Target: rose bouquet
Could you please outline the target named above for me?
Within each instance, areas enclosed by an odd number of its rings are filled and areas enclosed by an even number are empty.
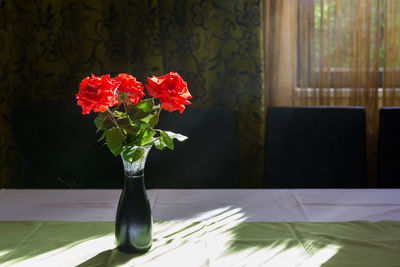
[[[94,121],[98,132],[102,130],[102,134],[98,141],[104,140],[109,149],[115,156],[120,155],[127,161],[132,163],[140,159],[144,152],[144,147],[153,145],[160,150],[166,147],[173,150],[174,146],[173,139],[180,141],[185,141],[187,137],[173,132],[160,130],[155,128],[159,120],[159,116],[162,109],[171,112],[178,109],[181,114],[187,105],[192,104],[187,100],[192,98],[188,90],[186,82],[176,73],[171,72],[167,74],[159,77],[147,78],[148,82],[146,86],[148,93],[152,98],[145,98],[144,88],[141,82],[138,82],[135,77],[128,74],[122,73],[113,78],[109,75],[105,75],[98,77],[92,75],[83,79],[79,86],[79,90],[76,96],[78,105],[82,106],[82,114],[88,114],[92,110],[99,113]]]

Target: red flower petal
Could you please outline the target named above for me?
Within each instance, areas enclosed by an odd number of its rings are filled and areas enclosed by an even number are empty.
[[[115,89],[117,88],[118,84],[112,81],[109,75],[105,75],[98,77],[92,74],[90,77],[87,77],[82,80],[79,86],[79,90],[76,96],[78,100],[78,105],[82,106],[82,114],[88,114],[93,109],[94,112],[104,112],[107,108],[112,106],[117,103]]]
[[[148,82],[146,87],[150,95],[155,98],[159,98],[163,109],[170,111],[178,110],[182,113],[186,105],[192,104],[186,99],[191,99],[192,97],[189,92],[187,87],[187,83],[180,77],[178,73],[169,72],[168,74],[158,77],[147,78]]]
[[[117,93],[126,93],[129,99],[130,103],[127,104],[137,104],[145,95],[143,92],[144,87],[143,89],[142,83],[138,82],[134,76],[124,73],[120,74],[114,78],[114,81],[118,82],[119,85],[117,89]]]

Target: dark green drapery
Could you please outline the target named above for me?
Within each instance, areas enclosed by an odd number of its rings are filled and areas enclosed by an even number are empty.
[[[31,1],[0,1],[0,118],[1,174],[0,187],[14,187],[23,186],[20,176],[18,151],[15,150],[11,132],[11,113],[26,103],[44,100],[74,100],[80,80],[91,73],[98,75],[109,73],[113,75],[122,72],[130,73],[142,81],[149,75],[161,75],[170,71],[178,72],[188,82],[193,98],[193,106],[234,108],[239,110],[239,128],[242,187],[260,187],[263,173],[264,105],[264,86],[263,61],[262,0],[212,1],[189,0],[157,1],[152,0],[142,1],[129,0],[121,1],[69,1],[41,0]]]

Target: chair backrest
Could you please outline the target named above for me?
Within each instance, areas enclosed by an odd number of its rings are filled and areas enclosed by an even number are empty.
[[[387,188],[400,187],[400,107],[384,107],[380,109],[379,136],[379,157],[378,186]]]
[[[365,116],[364,109],[360,107],[270,107],[267,112],[265,169],[264,186],[275,188],[334,188],[367,187],[365,145]]]
[[[96,141],[101,135],[96,133],[96,128],[93,121],[96,114],[82,115],[79,107],[74,100],[69,101],[43,102],[33,103],[15,111],[13,122],[14,136],[22,157],[24,187],[31,188],[121,188],[123,180],[123,169],[120,157],[114,157],[105,145]]]
[[[188,107],[181,115],[178,111],[170,112],[163,111],[160,116],[160,121],[156,128],[171,131],[185,135],[189,138],[182,143],[174,141],[175,147],[173,151],[166,148],[160,151],[153,147],[148,156],[145,171],[146,188],[235,188],[239,187],[239,160],[237,130],[237,111],[228,109],[204,108]]]

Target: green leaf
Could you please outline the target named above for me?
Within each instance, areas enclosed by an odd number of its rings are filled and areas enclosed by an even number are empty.
[[[128,106],[126,111],[129,116],[130,119],[134,121],[137,120],[141,120],[147,123],[148,123],[150,119],[154,116],[152,113],[154,104],[153,99],[147,99],[138,103],[136,106],[132,105]]]
[[[144,130],[143,136],[142,138],[141,145],[144,145],[149,142],[156,133],[155,132],[148,124],[145,125],[147,125],[145,129]]]
[[[139,125],[134,122],[131,121],[129,126],[124,128],[125,131],[130,134],[136,135],[140,129],[140,123]]]
[[[133,144],[138,146],[142,146],[149,142],[155,134],[155,131],[151,128],[149,124],[145,123],[141,123],[140,125],[140,129],[137,133],[133,139]]]
[[[125,160],[131,163],[132,163],[138,160],[142,157],[144,153],[144,149],[139,147],[138,147],[135,149],[134,150],[132,146],[129,146],[125,148],[122,155],[124,159]]]
[[[114,117],[118,118],[116,119],[121,119],[126,118],[126,116],[124,112],[118,111],[114,111],[116,112],[113,112]]]
[[[94,122],[97,128],[97,131],[101,130],[105,130],[105,128],[103,124],[104,121],[106,117],[103,113],[99,113],[94,120]]]
[[[132,105],[127,107],[127,113],[130,119],[134,121],[143,119],[147,117],[152,113],[150,112],[146,112],[140,109],[139,110],[136,106],[132,106]]]
[[[174,133],[169,131],[165,131],[166,134],[172,139],[176,139],[181,142],[186,140],[189,138],[185,136],[180,134]]]
[[[172,150],[174,149],[174,144],[172,139],[166,132],[159,130],[161,139],[160,140],[164,143],[165,143],[166,146]]]
[[[158,149],[161,150],[166,147],[165,143],[160,140],[162,139],[157,139],[153,141],[154,146]]]
[[[149,121],[156,115],[154,115],[150,113],[150,114],[140,120],[147,123],[151,122]]]
[[[108,130],[106,134],[106,141],[107,145],[112,153],[116,156],[120,154],[122,151],[123,145],[122,147],[123,141],[123,135],[120,128],[113,128],[109,130]]]
[[[127,111],[128,116],[132,118],[135,114],[137,111],[137,110],[134,105],[128,105],[126,109],[126,113]]]
[[[106,131],[104,131],[101,136],[97,141],[98,142],[102,141],[105,137],[106,135]]]
[[[143,110],[138,110],[131,116],[129,117],[133,120],[141,120],[145,118],[152,113],[141,111]]]
[[[179,141],[184,141],[189,138],[186,137],[186,136],[168,131],[156,130],[160,132],[160,137],[158,137],[152,140],[149,144],[154,145],[157,149],[161,150],[166,147],[172,149],[174,148],[173,139],[177,139]]]
[[[150,119],[148,123],[149,123],[151,127],[155,127],[158,123],[159,119],[159,117],[160,116],[156,115],[154,116]]]
[[[139,122],[131,121],[127,118],[125,118],[117,121],[119,127],[126,132],[130,134],[137,134],[137,133],[140,129],[140,120]]]
[[[114,122],[112,121],[110,117],[106,117],[103,122],[103,127],[104,125],[105,130],[108,130],[115,127],[116,126]]]
[[[152,98],[148,98],[148,99],[143,100],[138,103],[135,107],[138,109],[143,111],[144,112],[148,113],[153,111],[154,101]]]
[[[130,127],[130,122],[128,118],[125,118],[117,120],[118,126],[121,128],[125,128]]]
[[[153,108],[153,110],[158,112],[158,111],[161,107],[161,106],[159,103],[158,105],[154,105]]]

